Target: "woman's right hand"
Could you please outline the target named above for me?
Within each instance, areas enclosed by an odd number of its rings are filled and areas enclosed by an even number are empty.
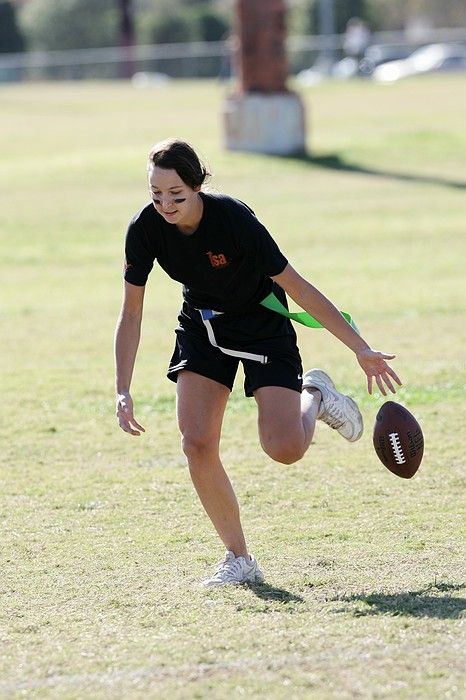
[[[117,394],[116,405],[116,413],[119,423],[120,428],[124,431],[132,435],[138,436],[146,430],[135,420],[133,413],[133,402],[129,392],[125,392]]]

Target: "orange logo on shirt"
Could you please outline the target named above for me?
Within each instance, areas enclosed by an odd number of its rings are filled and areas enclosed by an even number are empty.
[[[222,253],[214,254],[209,250],[206,254],[208,255],[211,265],[216,268],[221,268],[226,266],[229,264],[224,254]]]

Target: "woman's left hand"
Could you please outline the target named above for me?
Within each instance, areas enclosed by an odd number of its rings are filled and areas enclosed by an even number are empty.
[[[393,393],[397,392],[390,378],[392,378],[400,387],[402,383],[392,368],[387,364],[386,360],[394,359],[395,355],[386,354],[367,348],[355,354],[360,365],[367,377],[367,385],[368,393],[372,395],[373,382],[373,378],[375,378],[376,383],[382,395],[387,396],[386,387]]]

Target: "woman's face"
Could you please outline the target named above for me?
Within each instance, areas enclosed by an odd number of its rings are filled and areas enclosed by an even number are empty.
[[[149,184],[152,202],[157,212],[168,222],[175,225],[188,226],[198,222],[200,204],[198,194],[200,187],[192,188],[183,182],[176,170],[160,168],[152,165],[149,170]]]

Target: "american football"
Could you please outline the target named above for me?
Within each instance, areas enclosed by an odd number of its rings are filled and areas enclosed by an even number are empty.
[[[388,401],[382,405],[377,414],[374,427],[373,442],[375,450],[379,458],[386,468],[399,477],[409,479],[415,474],[419,467],[423,456],[424,440],[421,428],[414,416],[404,407],[394,401]]]

